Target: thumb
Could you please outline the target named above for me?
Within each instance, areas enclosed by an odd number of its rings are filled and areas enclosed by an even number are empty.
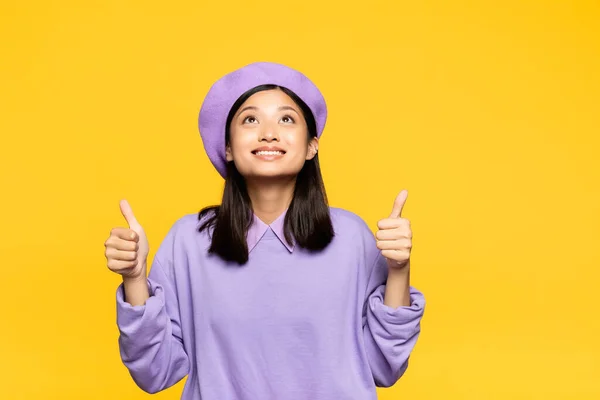
[[[124,199],[120,201],[120,206],[121,212],[124,217],[129,225],[129,228],[132,228],[132,226],[139,226],[139,224],[133,213],[133,212],[127,200]]]
[[[407,190],[402,190],[398,196],[396,197],[392,211],[389,217],[390,218],[397,218],[401,217],[401,214],[406,201],[407,200],[408,192]]]

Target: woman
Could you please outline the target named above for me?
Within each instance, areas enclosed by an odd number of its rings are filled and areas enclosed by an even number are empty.
[[[144,232],[126,201],[121,201],[121,210],[130,228],[114,228],[105,244],[109,269],[122,275],[123,281],[117,291],[117,318],[121,358],[139,387],[152,394],[169,387],[188,375],[181,399],[280,399],[376,399],[376,386],[392,386],[407,369],[409,356],[419,335],[424,306],[424,295],[409,285],[411,234],[409,222],[400,215],[408,192],[402,190],[389,217],[379,221],[376,239],[362,219],[348,211],[328,206],[317,156],[319,139],[327,116],[325,101],[316,86],[298,71],[276,63],[253,63],[228,74],[212,85],[199,114],[199,127],[205,149],[213,164],[226,181],[221,205],[177,219],[157,251],[147,278],[148,243]]]

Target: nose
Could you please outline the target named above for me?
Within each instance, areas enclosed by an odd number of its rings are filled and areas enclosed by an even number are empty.
[[[259,141],[265,141],[269,143],[273,141],[279,141],[279,136],[276,128],[271,126],[272,125],[266,125],[264,129],[261,130],[261,135],[260,133]]]

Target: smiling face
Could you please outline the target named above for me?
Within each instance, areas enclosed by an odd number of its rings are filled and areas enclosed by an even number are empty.
[[[289,96],[279,89],[259,91],[250,96],[239,108],[235,113],[231,122],[229,143],[226,150],[227,161],[234,161],[236,168],[244,178],[276,177],[284,177],[295,176],[302,168],[306,160],[312,159],[316,154],[318,143],[318,138],[309,138],[307,125],[302,110]]]

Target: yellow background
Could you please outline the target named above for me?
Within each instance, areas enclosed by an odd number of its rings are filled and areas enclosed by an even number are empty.
[[[117,201],[126,197],[150,236],[151,256],[176,218],[219,201],[223,183],[204,154],[196,124],[198,109],[211,84],[225,73],[253,61],[277,61],[303,71],[322,89],[331,112],[319,150],[331,205],[357,212],[375,229],[377,220],[386,217],[399,190],[410,190],[404,216],[411,220],[414,234],[413,284],[425,292],[429,304],[408,372],[394,388],[378,391],[382,399],[600,399],[600,254],[600,4],[594,1],[402,2],[335,3],[322,1],[216,2],[83,1],[13,2],[0,5],[0,134],[1,236],[0,399],[142,399],[150,397],[135,386],[118,355],[114,297],[119,278],[106,269],[103,244],[112,227],[124,225]],[[153,397],[157,399],[178,399],[184,382]]]

